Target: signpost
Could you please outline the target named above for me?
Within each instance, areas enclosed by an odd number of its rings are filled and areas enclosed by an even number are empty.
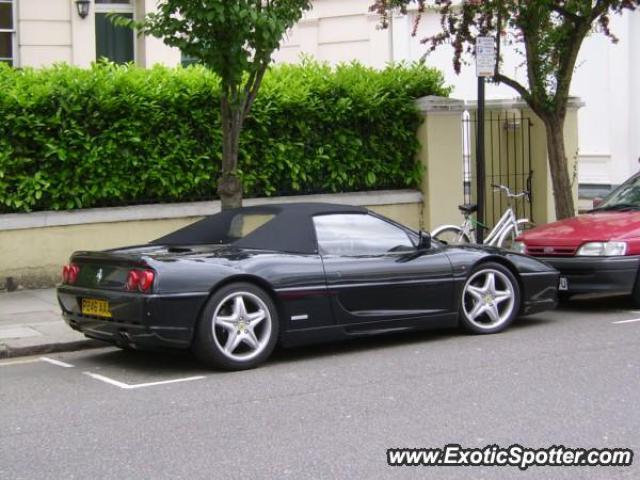
[[[478,80],[477,120],[476,137],[476,180],[477,202],[478,207],[477,212],[477,220],[479,224],[476,233],[477,243],[483,243],[484,237],[484,231],[482,226],[484,222],[485,190],[485,149],[484,134],[485,77],[493,77],[495,72],[496,62],[496,56],[495,41],[493,37],[482,36],[476,38],[476,73]]]

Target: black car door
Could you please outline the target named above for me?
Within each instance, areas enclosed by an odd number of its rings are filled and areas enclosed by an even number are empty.
[[[411,233],[397,225],[371,214],[323,214],[314,217],[314,227],[337,322],[341,324],[348,324],[390,320],[427,318],[453,311],[453,301],[452,267],[442,248],[434,245],[431,249],[418,250]]]

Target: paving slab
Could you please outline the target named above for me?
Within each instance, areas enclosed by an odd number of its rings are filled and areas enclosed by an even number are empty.
[[[103,342],[88,339],[83,335],[73,330],[63,321],[55,294],[55,289],[42,289],[40,290],[28,290],[0,293],[0,358],[5,358],[54,352],[79,350],[86,348],[94,348],[106,346]]]
[[[0,293],[0,323],[10,320],[11,316],[18,313],[27,313],[50,312],[54,311],[60,313],[55,295],[55,289],[44,289],[42,290],[26,290]]]

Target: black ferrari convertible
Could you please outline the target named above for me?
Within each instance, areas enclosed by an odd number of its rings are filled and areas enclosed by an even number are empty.
[[[556,307],[559,273],[547,264],[530,257],[489,247],[471,246],[449,246],[432,240],[427,233],[414,231],[361,207],[311,203],[259,206],[228,210],[204,219],[145,245],[97,252],[75,252],[63,271],[63,282],[56,291],[66,323],[88,336],[126,348],[170,347],[191,350],[207,365],[234,370],[254,367],[265,361],[278,343],[286,346],[397,331],[459,325],[474,333],[496,333],[506,328],[518,314],[528,314]]]

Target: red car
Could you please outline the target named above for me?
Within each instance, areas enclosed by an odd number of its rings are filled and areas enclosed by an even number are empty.
[[[516,239],[515,249],[523,253],[545,260],[561,272],[559,288],[560,294],[566,298],[572,294],[593,293],[631,294],[635,303],[640,306],[640,284],[638,277],[640,262],[640,173],[637,173],[611,193],[592,210],[584,214],[531,229]]]

